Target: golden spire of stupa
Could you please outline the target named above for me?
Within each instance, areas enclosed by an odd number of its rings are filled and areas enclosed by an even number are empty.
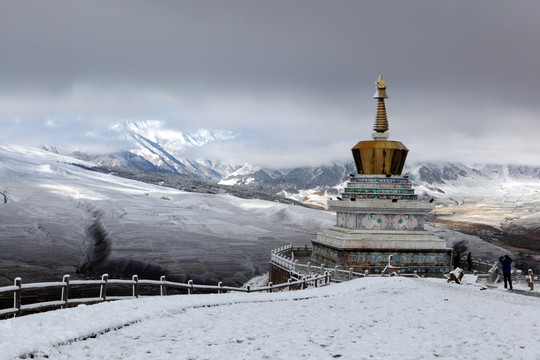
[[[388,141],[388,123],[386,115],[384,100],[387,96],[386,91],[386,84],[381,75],[376,83],[377,91],[374,96],[378,101],[378,110],[374,128],[373,141],[360,141],[351,149],[356,166],[359,174],[370,174],[400,175],[402,171],[406,158],[408,150],[400,141]]]
[[[384,99],[388,97],[386,93],[386,84],[381,74],[377,82],[376,80],[376,85],[377,91],[374,96],[375,99],[378,99],[377,113],[373,130],[379,133],[383,133],[389,130],[385,106]]]

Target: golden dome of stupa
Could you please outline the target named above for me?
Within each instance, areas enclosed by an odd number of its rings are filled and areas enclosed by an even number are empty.
[[[386,91],[386,84],[381,75],[376,83],[376,91],[374,98],[378,100],[376,117],[374,126],[373,141],[361,141],[352,148],[353,157],[357,168],[358,174],[382,174],[401,175],[405,162],[408,150],[400,141],[388,141],[388,122],[386,112],[384,99],[388,98]]]

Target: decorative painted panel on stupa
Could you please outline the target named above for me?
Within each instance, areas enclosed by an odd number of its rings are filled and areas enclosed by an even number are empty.
[[[356,214],[339,212],[337,215],[337,226],[356,229],[379,230],[422,230],[424,221],[423,216],[412,214],[384,214],[368,213]]]
[[[386,265],[391,254],[393,258],[393,264],[407,269],[430,272],[437,271],[448,271],[450,264],[450,249],[446,248],[445,241],[423,229],[426,215],[435,207],[432,203],[418,200],[408,176],[401,176],[408,150],[400,141],[388,141],[388,123],[384,99],[388,98],[386,91],[386,84],[381,75],[376,83],[377,110],[374,127],[373,140],[359,142],[351,149],[357,169],[357,174],[352,174],[344,190],[336,200],[330,200],[329,205],[336,213],[336,226],[317,234],[317,239],[312,241],[313,247],[312,259],[343,266],[352,266],[363,269],[376,269]]]

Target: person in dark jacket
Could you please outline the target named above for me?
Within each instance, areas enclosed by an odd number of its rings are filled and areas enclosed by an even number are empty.
[[[471,271],[472,263],[472,254],[470,251],[467,256],[467,261],[466,259],[468,266],[468,271]]]
[[[507,288],[507,283],[508,281],[509,288],[510,290],[514,289],[512,287],[511,272],[511,266],[512,260],[508,255],[504,255],[499,258],[499,260],[501,263],[503,268],[504,288]]]

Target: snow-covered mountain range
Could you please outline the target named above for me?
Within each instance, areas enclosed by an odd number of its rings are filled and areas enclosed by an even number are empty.
[[[313,167],[302,167],[279,169],[267,168],[254,164],[238,164],[234,158],[226,163],[206,158],[193,159],[185,157],[187,149],[201,148],[209,144],[235,140],[237,135],[230,131],[201,129],[193,133],[175,131],[164,129],[159,121],[126,121],[113,126],[120,139],[132,141],[132,150],[111,154],[89,154],[76,152],[69,155],[105,167],[134,169],[146,172],[167,172],[194,178],[210,180],[223,185],[241,185],[273,193],[280,193],[300,201],[314,193],[321,194],[321,189],[329,196],[335,195],[344,184],[350,173],[355,173],[356,169],[352,161],[338,161],[330,164]],[[472,166],[449,162],[429,163],[406,164],[404,175],[410,176],[416,186],[423,186],[422,191],[444,204],[449,204],[455,201],[449,199],[445,190],[463,183],[469,187],[477,183],[493,192],[504,185],[526,182],[534,188],[540,180],[540,167],[482,164]],[[61,149],[54,146],[43,147],[49,151],[60,153]],[[325,197],[321,197],[322,202],[320,206],[325,207]],[[467,193],[469,198],[473,194]]]
[[[225,141],[236,141],[236,134],[228,131],[218,131],[200,130],[194,133],[185,133],[163,129],[159,121],[126,122],[114,125],[120,139],[132,141],[132,149],[121,153],[94,155],[79,153],[71,154],[77,158],[92,162],[107,169],[125,168],[145,172],[152,183],[160,183],[161,179],[151,180],[152,174],[157,172],[175,174],[184,177],[214,182],[219,186],[228,186],[232,189],[241,188],[242,194],[253,194],[244,197],[260,197],[264,193],[282,196],[315,208],[327,209],[327,200],[338,195],[352,172],[357,172],[352,161],[342,161],[319,166],[278,169],[267,168],[254,164],[237,164],[234,159],[226,163],[206,158],[192,159],[186,156],[186,149],[194,149]],[[433,221],[466,233],[481,235],[485,240],[536,254],[540,252],[540,167],[484,164],[470,165],[449,162],[407,163],[403,174],[410,177],[420,197],[428,199],[433,198],[437,206],[434,213],[440,215]],[[46,149],[57,153],[61,150],[53,146]],[[197,187],[190,186],[191,191],[197,191]],[[206,184],[198,189],[209,189]]]
[[[234,171],[239,167],[232,162],[227,164],[214,160],[203,158],[192,159],[185,157],[185,152],[192,148],[199,148],[211,143],[233,140],[237,137],[233,132],[224,130],[214,130],[200,129],[194,132],[180,132],[162,128],[161,121],[127,121],[115,124],[111,127],[117,134],[119,139],[132,144],[132,149],[125,151],[107,154],[91,154],[79,152],[75,152],[70,155],[80,159],[91,161],[98,165],[108,167],[118,167],[157,172],[165,172],[197,178],[211,180],[218,180]],[[43,148],[58,153],[62,151],[56,147],[47,146]]]
[[[185,133],[163,129],[159,121],[128,121],[114,125],[120,139],[132,141],[132,150],[119,153],[95,155],[76,153],[70,155],[109,168],[127,168],[148,173],[163,172],[180,175],[184,177],[205,180],[228,186],[242,186],[242,191],[266,192],[273,195],[278,194],[313,207],[326,209],[328,199],[341,191],[350,174],[356,172],[353,161],[344,161],[313,167],[301,167],[282,169],[267,168],[254,164],[237,164],[234,159],[226,163],[206,158],[191,159],[185,156],[187,149],[199,148],[224,141],[236,141],[236,134],[222,130],[216,131],[202,130],[192,133]],[[521,235],[532,241],[540,235],[540,167],[484,164],[470,165],[449,162],[407,164],[403,173],[411,178],[420,196],[434,199],[438,206],[436,213],[445,217],[439,220],[456,225],[465,223],[487,225],[489,236],[510,231],[514,236]],[[46,149],[58,153],[59,149],[53,146]],[[482,230],[475,227],[467,230],[473,232]]]

